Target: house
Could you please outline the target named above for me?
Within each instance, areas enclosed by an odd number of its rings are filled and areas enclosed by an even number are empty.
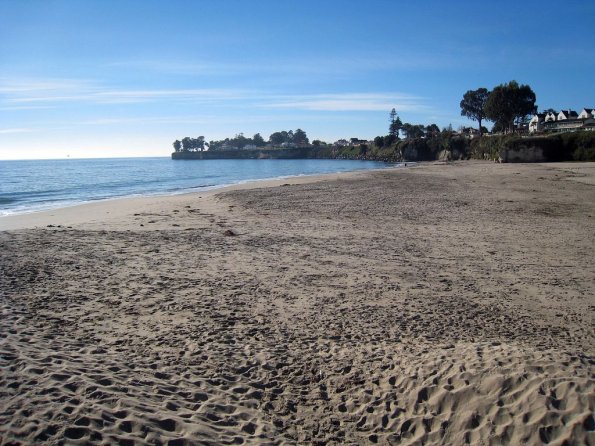
[[[478,136],[479,136],[479,130],[475,128],[471,127],[461,127],[457,133],[470,139],[472,139]]]
[[[569,109],[570,110],[563,110],[558,114],[557,119],[558,121],[562,120],[575,119],[579,118],[577,112]]]
[[[554,111],[550,111],[548,112],[547,112],[544,120],[545,122],[556,121],[558,113]]]
[[[246,144],[243,148],[243,150],[256,150],[258,147],[256,145],[252,144]]]
[[[529,133],[539,132],[539,131],[543,130],[544,125],[546,118],[549,114],[543,113],[536,113],[529,122],[528,127]]]
[[[226,150],[224,151],[231,150],[239,150],[239,148],[238,147],[226,142],[221,146],[221,150]]]
[[[583,128],[583,120],[575,119],[562,119],[557,121],[545,123],[544,130],[549,131],[575,131]]]
[[[580,114],[575,111],[570,109],[557,112],[551,109],[547,112],[535,114],[529,122],[528,128],[529,133],[533,133],[545,131],[553,132],[564,131],[591,130],[595,130],[595,109],[589,108],[583,108]]]

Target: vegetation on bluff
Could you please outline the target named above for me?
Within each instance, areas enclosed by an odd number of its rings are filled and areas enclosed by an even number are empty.
[[[434,137],[402,139],[395,141],[391,144],[379,146],[373,143],[367,144],[351,145],[340,147],[328,144],[313,145],[285,149],[275,148],[270,149],[264,148],[249,150],[224,150],[196,152],[176,152],[171,155],[175,159],[264,159],[268,158],[287,159],[309,158],[314,159],[353,159],[391,162],[471,159],[494,160],[501,158],[509,151],[530,154],[535,151],[535,156],[523,158],[504,158],[509,161],[595,161],[595,132],[577,132],[534,137],[525,137],[509,134],[470,139],[447,131],[443,131]]]
[[[466,159],[495,159],[525,161],[595,160],[595,132],[584,132],[527,137],[515,134],[520,125],[527,122],[528,116],[536,111],[536,95],[529,85],[519,85],[515,80],[494,87],[491,91],[484,87],[467,91],[460,102],[461,114],[477,122],[479,130],[465,129],[455,133],[451,126],[441,129],[434,123],[428,125],[403,123],[395,109],[390,110],[388,135],[374,137],[373,141],[361,141],[357,138],[351,138],[351,142],[343,140],[330,144],[317,140],[311,142],[303,129],[273,132],[267,142],[258,132],[251,139],[240,133],[234,137],[207,143],[204,137],[192,138],[186,137],[173,143],[175,153],[171,156],[177,159],[246,158],[315,158],[381,160],[391,162]],[[495,122],[492,131],[502,133],[498,135],[483,136],[489,131],[481,124],[486,121]]]
[[[201,152],[205,150],[214,151],[228,150],[255,149],[261,148],[266,146],[279,147],[300,147],[307,146],[309,142],[306,132],[299,128],[295,130],[279,131],[271,134],[267,143],[261,135],[257,133],[251,138],[245,137],[243,133],[236,134],[234,138],[226,138],[223,140],[216,140],[206,143],[204,135],[197,138],[186,137],[181,140],[174,141],[173,146],[175,152]]]

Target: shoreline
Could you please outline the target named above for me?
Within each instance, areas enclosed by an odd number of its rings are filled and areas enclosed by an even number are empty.
[[[30,211],[0,216],[0,231],[26,229],[43,228],[49,225],[66,227],[83,225],[92,222],[99,222],[101,218],[111,221],[130,215],[131,210],[139,212],[146,207],[157,208],[170,199],[172,203],[180,201],[179,196],[185,198],[195,196],[206,199],[216,194],[234,190],[255,189],[263,187],[275,187],[289,182],[293,184],[303,184],[321,181],[331,181],[335,179],[371,172],[404,168],[422,165],[424,163],[409,163],[409,165],[398,165],[372,169],[360,169],[351,171],[320,174],[309,174],[262,179],[246,180],[237,183],[218,186],[206,187],[202,190],[185,190],[173,193],[159,193],[148,195],[114,197],[56,207],[54,208],[35,211]]]

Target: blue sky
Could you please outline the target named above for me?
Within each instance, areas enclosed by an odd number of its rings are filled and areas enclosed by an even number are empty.
[[[0,159],[132,156],[168,156],[175,138],[203,135],[209,140],[259,132],[267,139],[273,131],[303,128],[311,139],[370,138],[387,133],[389,111],[395,107],[403,122],[459,126],[476,124],[460,116],[459,102],[466,90],[497,85],[514,79],[534,88],[540,109],[595,107],[595,48],[592,43],[595,18],[595,1],[504,1],[494,2],[369,0],[365,1],[285,0],[221,1],[0,0]]]

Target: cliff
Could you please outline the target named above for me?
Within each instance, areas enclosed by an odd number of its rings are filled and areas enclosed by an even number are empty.
[[[305,147],[303,148],[275,149],[232,150],[225,150],[194,152],[176,152],[172,153],[172,159],[177,160],[198,160],[221,159],[298,159],[321,158],[332,158],[330,150],[326,150],[315,147]]]
[[[172,152],[172,159],[177,160],[242,159],[350,159],[392,162],[467,159],[500,159],[505,162],[547,162],[570,161],[595,161],[595,132],[576,132],[543,136],[525,137],[514,135],[486,136],[482,138],[469,139],[459,136],[442,134],[432,138],[422,138],[401,140],[389,146],[378,147],[373,144],[341,147],[323,146],[315,146],[285,149],[262,149],[194,152]]]

